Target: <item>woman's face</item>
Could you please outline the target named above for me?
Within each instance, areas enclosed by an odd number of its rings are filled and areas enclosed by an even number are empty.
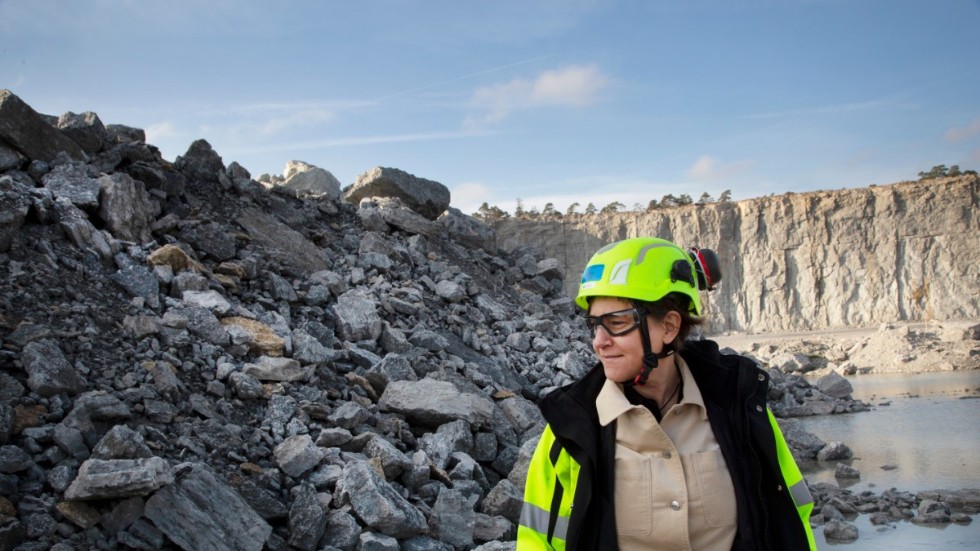
[[[633,380],[641,371],[643,364],[643,347],[640,333],[642,327],[619,336],[611,336],[604,327],[597,327],[592,342],[593,348],[600,359],[607,379],[621,383]],[[598,297],[592,300],[589,311],[591,317],[634,308],[632,303],[624,299],[613,297]],[[664,323],[647,316],[646,323],[651,339],[652,352],[659,353],[663,348],[667,331]]]

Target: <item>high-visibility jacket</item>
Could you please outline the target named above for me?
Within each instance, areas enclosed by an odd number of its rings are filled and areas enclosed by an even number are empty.
[[[717,344],[711,341],[688,342],[681,353],[697,383],[706,405],[709,421],[731,474],[737,502],[737,532],[732,551],[755,550],[776,551],[817,550],[808,519],[814,503],[801,473],[770,410],[765,406],[769,375],[745,357],[719,354]],[[599,423],[594,401],[605,380],[601,365],[597,365],[590,373],[577,382],[552,392],[538,404],[548,422],[529,466],[517,538],[517,551],[553,550],[558,551],[617,550],[614,499],[615,422],[603,427]]]

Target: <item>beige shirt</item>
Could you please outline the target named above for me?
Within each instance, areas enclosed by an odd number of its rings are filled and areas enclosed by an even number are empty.
[[[617,420],[615,463],[615,505],[619,547],[621,551],[664,550],[729,551],[736,535],[736,502],[731,477],[709,423],[701,394],[687,366],[679,356],[675,356],[682,375],[684,399],[666,411],[660,424],[646,407],[629,403],[620,384],[607,380],[595,401],[600,422],[604,426]]]

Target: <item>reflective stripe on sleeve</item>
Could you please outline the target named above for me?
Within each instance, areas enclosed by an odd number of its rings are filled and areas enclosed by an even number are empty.
[[[799,507],[813,503],[813,498],[806,484],[805,480],[801,480],[789,488],[794,502],[798,508]]]
[[[542,508],[536,506],[528,502],[524,502],[522,508],[519,524],[542,534],[548,533],[550,515],[548,511]],[[555,525],[553,537],[564,541],[567,537],[569,517],[558,516]]]

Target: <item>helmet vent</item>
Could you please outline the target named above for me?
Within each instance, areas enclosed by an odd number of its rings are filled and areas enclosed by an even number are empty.
[[[683,281],[689,283],[692,287],[696,287],[693,271],[690,263],[685,259],[680,259],[673,262],[672,267],[670,272],[671,282]]]

